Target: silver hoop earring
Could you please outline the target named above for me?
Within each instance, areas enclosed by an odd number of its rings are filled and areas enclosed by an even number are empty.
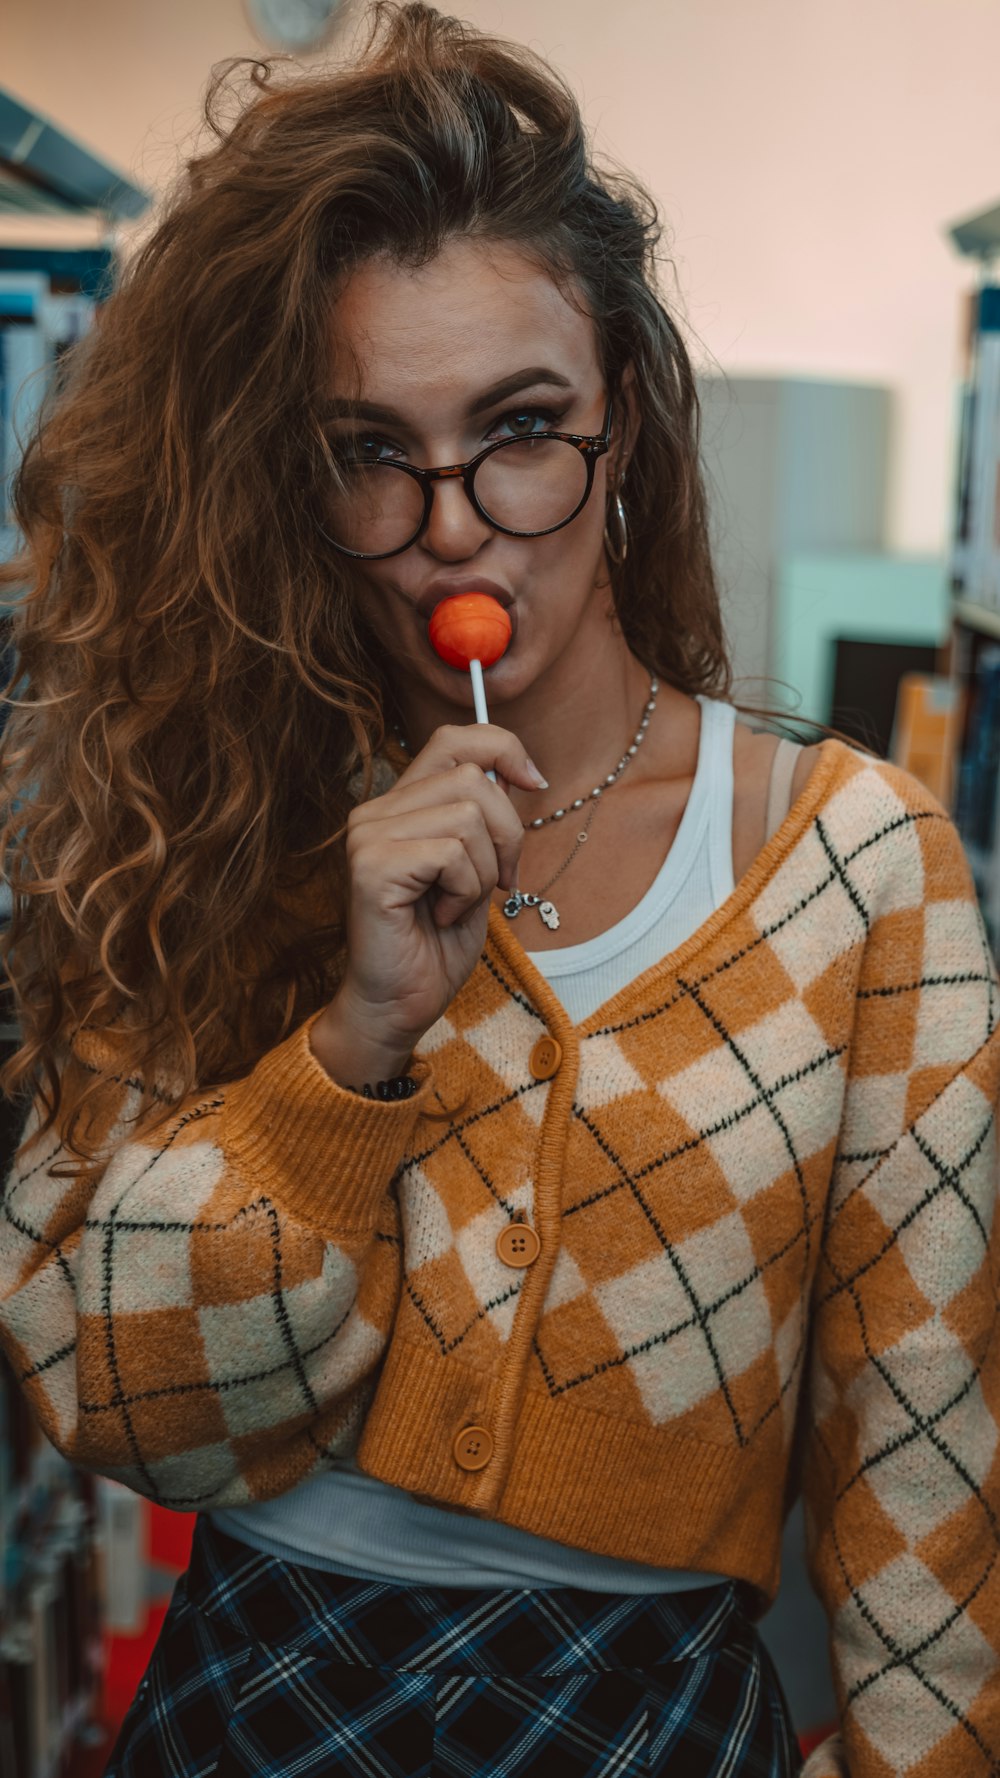
[[[607,554],[613,565],[620,566],[625,562],[628,552],[628,528],[620,491],[616,491],[614,505],[618,535],[616,540],[612,540],[607,521],[604,530],[604,541]]]

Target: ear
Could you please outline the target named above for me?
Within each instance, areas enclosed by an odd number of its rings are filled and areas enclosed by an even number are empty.
[[[616,442],[612,449],[612,486],[616,488],[624,476],[633,454],[641,425],[641,417],[634,364],[630,360],[623,373],[616,405],[615,428],[618,434]]]

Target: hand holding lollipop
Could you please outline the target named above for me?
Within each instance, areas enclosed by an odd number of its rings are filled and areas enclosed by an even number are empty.
[[[429,622],[432,643],[442,660],[472,674],[477,722],[457,732],[450,726],[435,732],[392,789],[353,808],[348,821],[348,963],[336,995],[312,1031],[311,1046],[334,1078],[346,1084],[400,1074],[418,1041],[443,1013],[477,963],[485,938],[491,895],[497,885],[516,893],[517,865],[523,839],[522,823],[509,798],[484,791],[479,771],[496,783],[495,771],[480,765],[482,757],[497,760],[505,782],[529,793],[548,786],[513,735],[497,729],[488,737],[474,737],[473,728],[488,722],[481,670],[501,658],[513,634],[510,616],[495,598],[478,592],[451,596],[436,607]],[[476,763],[478,773],[455,780],[455,766]]]
[[[430,618],[429,631],[430,640],[437,654],[446,664],[460,669],[467,668],[471,675],[477,723],[489,723],[482,667],[489,667],[502,657],[510,641],[512,629],[509,613],[496,599],[486,593],[470,592],[449,596],[436,606]],[[485,775],[496,783],[495,771],[489,769]]]

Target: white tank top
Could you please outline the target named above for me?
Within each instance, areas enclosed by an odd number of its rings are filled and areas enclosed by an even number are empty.
[[[714,1573],[659,1568],[586,1552],[503,1524],[431,1505],[359,1471],[349,1459],[275,1499],[214,1512],[210,1516],[228,1535],[285,1560],[357,1576],[442,1586],[549,1588],[559,1586],[632,1594],[688,1590],[725,1578]],[[732,838],[734,709],[731,705],[699,697],[702,715],[696,775],[678,831],[658,874],[638,904],[615,926],[583,944],[528,953],[577,1023],[696,931],[733,890]]]
[[[608,999],[681,944],[721,905],[734,888],[732,841],[734,786],[733,748],[736,713],[732,705],[699,697],[702,714],[696,775],[674,841],[650,887],[632,910],[611,928],[582,944],[526,953],[566,1006],[574,1023],[579,1024]],[[518,935],[527,948],[531,938],[523,932],[527,910],[517,918]]]

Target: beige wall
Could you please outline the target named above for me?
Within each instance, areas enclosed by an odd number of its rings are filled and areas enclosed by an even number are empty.
[[[704,348],[725,370],[844,377],[888,383],[899,395],[889,520],[896,547],[931,551],[943,546],[949,504],[959,295],[972,276],[942,236],[945,223],[1000,200],[1000,6],[993,0],[682,0],[465,0],[454,7],[473,21],[528,42],[561,65],[580,95],[600,146],[634,168],[654,190],[672,230],[672,252],[688,321]],[[5,0],[0,82],[149,186],[164,183],[197,122],[200,93],[212,62],[257,48],[239,0]]]

